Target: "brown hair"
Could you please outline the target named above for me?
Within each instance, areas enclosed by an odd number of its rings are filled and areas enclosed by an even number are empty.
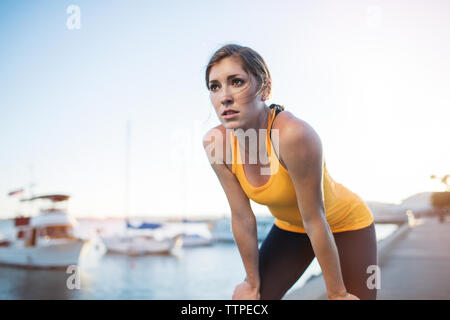
[[[211,58],[206,68],[206,72],[205,77],[207,89],[209,90],[209,77],[210,71],[213,66],[218,63],[223,59],[227,57],[237,57],[241,60],[244,70],[248,73],[252,74],[256,78],[257,84],[259,88],[255,95],[261,93],[264,88],[265,82],[267,80],[271,81],[271,76],[266,64],[261,56],[255,51],[253,49],[235,44],[228,44],[223,46],[216,51]]]

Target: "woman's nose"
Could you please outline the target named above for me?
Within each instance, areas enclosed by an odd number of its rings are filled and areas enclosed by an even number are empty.
[[[231,95],[230,91],[227,86],[225,86],[222,91],[222,95],[220,99],[221,104],[223,105],[227,105],[232,103],[233,101],[232,95]]]

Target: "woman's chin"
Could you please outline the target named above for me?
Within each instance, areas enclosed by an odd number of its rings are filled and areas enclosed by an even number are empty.
[[[239,123],[238,121],[225,121],[227,122],[223,122],[223,126],[227,129],[236,129],[240,128]]]

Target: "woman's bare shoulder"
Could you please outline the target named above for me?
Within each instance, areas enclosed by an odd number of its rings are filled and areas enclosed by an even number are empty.
[[[227,168],[231,170],[231,164],[230,166],[231,156],[231,148],[228,143],[229,139],[227,135],[229,133],[225,127],[221,124],[210,129],[204,134],[203,139],[203,145],[206,152],[212,163],[221,163],[225,164]]]
[[[293,135],[297,135],[302,133],[306,133],[310,130],[314,130],[306,121],[296,116],[290,111],[284,110],[277,115],[272,125],[272,129],[278,129],[280,133],[280,136],[288,137]]]
[[[215,140],[217,144],[217,140],[214,139],[220,139],[225,142],[226,135],[226,131],[225,127],[221,124],[210,129],[204,134],[203,139],[203,143],[205,147],[211,143],[212,144]]]
[[[281,159],[286,163],[286,159],[288,155],[298,157],[320,153],[322,146],[320,138],[318,134],[311,125],[310,125],[305,121],[297,117],[289,111],[283,111],[277,115],[274,121],[273,128],[278,129],[280,154]]]

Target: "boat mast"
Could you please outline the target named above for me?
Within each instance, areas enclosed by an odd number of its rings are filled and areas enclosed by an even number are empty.
[[[126,124],[126,144],[125,165],[125,211],[126,221],[128,224],[129,212],[129,192],[130,186],[129,188],[130,172],[130,155],[131,133],[131,122],[129,119]],[[126,230],[128,229],[127,227]]]
[[[36,185],[34,182],[34,167],[31,163],[29,168],[30,170],[30,176],[29,193],[29,199],[31,199],[33,198],[35,194],[34,192],[34,188]],[[29,204],[29,212],[28,216],[30,216],[31,217],[34,211],[35,207],[35,203],[32,201],[30,201]]]

